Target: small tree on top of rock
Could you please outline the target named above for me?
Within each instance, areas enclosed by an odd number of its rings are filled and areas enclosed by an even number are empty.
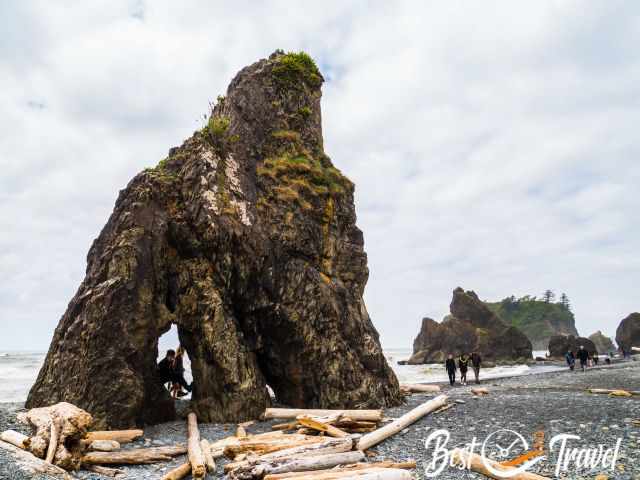
[[[561,305],[565,307],[568,310],[570,310],[570,304],[568,296],[567,297],[566,293],[562,293],[560,297],[560,301]]]
[[[549,290],[546,290],[543,295],[543,300],[544,298],[545,303],[550,303],[555,299],[555,295],[553,291]]]

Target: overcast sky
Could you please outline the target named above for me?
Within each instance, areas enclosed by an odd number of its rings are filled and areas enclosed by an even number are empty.
[[[108,218],[119,190],[140,170],[153,165],[200,126],[202,115],[239,69],[278,49],[308,51],[317,61],[326,79],[322,103],[325,149],[339,168],[355,182],[358,223],[364,234],[371,272],[365,295],[368,309],[386,347],[410,347],[424,315],[440,320],[447,312],[453,288],[474,289],[482,299],[496,300],[511,295],[539,295],[548,288],[569,294],[581,335],[601,329],[612,336],[621,318],[640,309],[640,194],[640,3],[611,1],[395,2],[190,2],[109,0],[102,2],[0,2],[0,349],[46,350],[59,319],[83,277],[89,246]]]

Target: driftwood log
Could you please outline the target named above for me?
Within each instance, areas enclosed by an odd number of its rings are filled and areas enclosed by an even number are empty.
[[[63,402],[51,406],[32,409],[18,414],[18,419],[31,426],[35,433],[31,436],[29,450],[39,458],[46,458],[56,465],[66,470],[76,470],[80,467],[82,456],[82,450],[81,439],[93,422],[92,416],[85,411],[69,403]]]
[[[385,461],[380,462],[362,463],[357,463],[336,468],[330,470],[320,471],[315,470],[309,471],[290,472],[277,474],[269,474],[265,476],[263,480],[282,480],[291,477],[297,477],[310,475],[315,476],[319,476],[323,474],[337,474],[337,476],[345,475],[351,472],[367,469],[384,468],[391,468],[412,469],[416,468],[416,462],[414,461],[399,462]]]
[[[357,444],[358,450],[364,450],[379,443],[389,437],[399,432],[408,426],[412,424],[431,412],[445,405],[447,401],[447,395],[440,395],[418,406],[394,421],[376,430],[361,437]]]
[[[216,466],[215,465],[215,461],[212,454],[211,449],[209,442],[205,439],[201,439],[200,443],[201,447],[204,457],[206,467],[208,472],[211,474],[215,473]]]
[[[325,442],[324,438],[316,436],[297,434],[292,434],[274,438],[266,438],[252,439],[254,438],[239,439],[240,441],[235,444],[226,445],[223,450],[225,456],[232,459],[241,454],[251,452],[261,455],[300,446],[315,444]]]
[[[12,430],[8,430],[0,433],[0,440],[11,444],[19,448],[24,449],[28,449],[30,444],[30,438],[22,433]]]
[[[256,460],[256,463],[250,463],[243,467],[239,467],[234,469],[229,472],[229,476],[234,479],[239,479],[248,480],[257,478],[261,478],[266,474],[274,474],[299,471],[320,470],[361,461],[364,457],[363,453],[359,451],[348,451],[344,452],[324,455],[295,457],[285,457],[268,460],[260,458]]]
[[[180,480],[184,478],[191,473],[191,463],[187,462],[183,464],[170,471],[161,478],[161,480]]]
[[[112,452],[90,452],[84,455],[82,459],[82,463],[89,464],[103,465],[116,464],[146,464],[169,460],[175,456],[182,455],[187,453],[187,446],[178,445],[176,446],[155,447],[123,450]]]
[[[330,436],[338,438],[344,437],[348,436],[348,433],[328,423],[323,422],[313,417],[302,415],[304,416],[298,416],[297,419],[298,423],[308,428],[321,432],[323,432]]]
[[[265,420],[270,419],[294,419],[301,415],[316,417],[321,417],[335,415],[341,415],[349,418],[353,420],[357,420],[379,422],[383,420],[383,414],[382,410],[341,410],[319,409],[298,409],[276,408],[267,408],[263,416]]]
[[[348,480],[409,480],[413,479],[412,475],[407,471],[403,469],[391,468],[384,468],[374,467],[372,468],[360,469],[356,470],[338,469],[319,471],[315,473],[306,473],[301,476],[293,476],[287,477],[287,480],[335,480],[333,479]]]
[[[412,393],[438,393],[441,391],[441,387],[437,385],[421,384],[414,384],[406,383],[400,385],[400,389],[405,392]]]
[[[480,455],[460,449],[455,449],[451,451],[451,459],[454,464],[461,465],[470,470],[477,472],[494,479],[501,480],[508,478],[512,480],[550,480],[549,478],[534,473],[526,472],[515,474],[512,473],[515,467],[505,466],[497,462],[490,459],[484,459]],[[499,472],[503,472],[507,475],[495,475],[485,467],[485,463],[490,464],[493,469]]]
[[[346,452],[351,450],[353,446],[353,440],[350,438],[327,438],[320,442],[307,445],[298,446],[266,454],[259,457],[257,459],[245,460],[226,464],[223,471],[228,472],[240,468],[249,469],[258,463],[265,462],[285,458],[295,458],[309,456],[315,456]]]
[[[121,444],[132,442],[138,438],[142,437],[144,434],[143,430],[134,430],[127,430],[105,431],[100,431],[88,432],[84,438],[89,441],[100,440],[109,440],[116,441]]]
[[[85,470],[105,476],[116,478],[127,475],[125,474],[127,473],[123,470],[107,467],[99,465],[84,465],[81,467]]]
[[[200,442],[200,435],[198,426],[196,413],[189,413],[187,418],[188,426],[188,458],[191,465],[191,471],[194,479],[202,479],[206,474],[206,470],[204,454],[203,454]]]
[[[4,441],[0,440],[0,448],[10,452],[20,469],[33,475],[40,474],[44,474],[59,477],[65,480],[73,480],[66,470],[46,462],[33,454],[14,445]]]

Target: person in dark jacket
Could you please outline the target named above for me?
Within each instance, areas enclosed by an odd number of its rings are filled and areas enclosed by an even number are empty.
[[[458,365],[460,372],[460,381],[462,385],[466,385],[466,377],[468,369],[469,358],[465,353],[461,354],[458,360]]]
[[[573,371],[575,366],[575,357],[572,351],[570,350],[565,354],[565,358],[570,370]]]
[[[577,353],[577,357],[580,361],[580,365],[583,372],[586,370],[587,364],[589,357],[588,351],[581,345]]]
[[[183,396],[187,395],[187,392],[192,392],[192,386],[187,383],[184,374],[185,370],[183,364],[183,360],[184,350],[181,346],[177,349],[173,366],[173,383],[178,385],[181,387],[176,396]],[[181,391],[183,387],[187,391],[185,392]]]
[[[449,354],[447,359],[445,363],[445,367],[447,371],[451,387],[455,384],[456,369],[457,370],[455,361],[452,354]]]
[[[165,358],[161,360],[158,364],[158,371],[161,382],[163,384],[170,382],[174,383],[173,382],[174,377],[173,374],[173,364],[174,366],[176,352],[171,349],[166,352]]]
[[[479,376],[482,359],[479,353],[474,351],[471,355],[471,362],[474,373],[475,379],[476,384],[480,384]]]

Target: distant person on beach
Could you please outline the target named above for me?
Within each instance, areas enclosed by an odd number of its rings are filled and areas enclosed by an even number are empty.
[[[572,351],[570,350],[565,354],[565,358],[568,365],[571,371],[573,371],[575,366],[575,357]]]
[[[588,351],[583,348],[585,347],[581,345],[577,353],[577,357],[580,361],[580,365],[583,372],[586,370],[589,356]]]
[[[481,357],[478,353],[474,351],[471,355],[471,362],[474,373],[475,379],[476,384],[480,384],[479,376],[481,363]]]
[[[447,359],[445,363],[445,367],[447,371],[451,387],[455,384],[456,368],[456,364],[452,354],[449,354]]]
[[[460,372],[460,381],[462,385],[466,385],[466,377],[468,369],[469,358],[465,353],[461,354],[458,361],[458,365]]]
[[[595,352],[593,356],[593,363],[596,367],[598,364],[599,360],[599,356],[597,352]]]

